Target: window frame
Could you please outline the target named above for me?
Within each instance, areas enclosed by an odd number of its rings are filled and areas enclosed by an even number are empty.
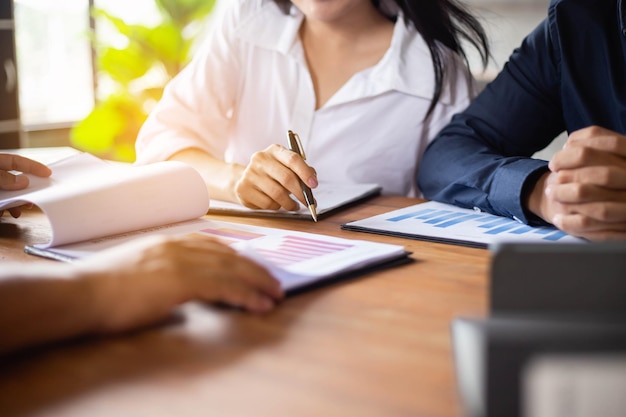
[[[22,146],[30,147],[49,146],[65,146],[70,145],[69,137],[72,127],[81,120],[71,120],[59,122],[25,123],[19,118],[18,118],[22,133]],[[96,50],[93,44],[90,44],[90,60],[89,65],[91,69],[91,74],[93,82],[92,86],[93,90],[93,105],[96,104],[97,76],[96,59]],[[95,4],[95,0],[85,0],[88,7],[88,13],[83,17],[88,21],[87,29],[92,32],[95,31],[96,23],[91,13]],[[15,0],[11,0],[10,4],[14,13],[15,7]],[[14,43],[16,27],[14,23],[13,27]],[[18,112],[21,110],[18,99]],[[19,75],[18,77],[18,92],[19,90]],[[13,19],[15,18],[13,13]]]

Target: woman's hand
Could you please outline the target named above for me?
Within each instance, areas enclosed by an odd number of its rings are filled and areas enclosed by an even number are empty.
[[[299,210],[299,204],[290,197],[294,195],[302,204],[306,204],[301,187],[300,180],[312,188],[316,188],[318,184],[315,170],[307,164],[300,155],[275,143],[264,150],[254,154],[235,186],[235,193],[240,203],[250,208],[275,210],[282,207],[287,210]]]

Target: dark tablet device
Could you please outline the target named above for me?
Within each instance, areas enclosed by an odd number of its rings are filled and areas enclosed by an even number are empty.
[[[491,315],[554,316],[626,316],[626,242],[619,243],[545,244],[499,244],[490,248],[493,252],[491,271],[490,303]]]
[[[580,319],[527,319],[501,316],[487,319],[457,318],[453,321],[451,326],[455,367],[458,387],[466,417],[522,417],[522,376],[525,369],[534,358],[546,355],[570,355],[593,354],[599,357],[618,353],[622,355],[626,353],[626,326],[624,322],[603,320],[599,321]]]

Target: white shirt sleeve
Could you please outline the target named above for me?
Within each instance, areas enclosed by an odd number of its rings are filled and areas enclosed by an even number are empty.
[[[237,26],[240,21],[243,7],[241,0],[229,0],[219,16],[211,21],[214,26],[209,35],[189,64],[166,86],[163,96],[140,130],[136,143],[137,157],[136,164],[142,164],[165,160],[174,154],[185,149],[194,148],[203,150],[218,158],[223,158],[226,142],[226,133],[229,128],[232,110],[235,105],[241,72],[241,43],[236,35]]]

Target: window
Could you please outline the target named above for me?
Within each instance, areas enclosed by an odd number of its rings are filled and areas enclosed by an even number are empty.
[[[91,44],[89,35],[90,27],[90,0],[64,0],[60,2],[47,0],[14,0],[19,95],[22,123],[27,129],[48,127],[56,125],[70,125],[86,116],[93,109],[94,99],[94,75]],[[158,15],[154,0],[95,0],[95,5],[128,22],[148,24],[157,21]],[[99,30],[98,36],[114,45],[116,40],[111,35],[112,31],[103,25]]]
[[[14,0],[15,25],[17,52],[17,62],[21,116],[23,125],[47,125],[71,122],[83,118],[93,107],[93,74],[91,62],[91,49],[88,36],[89,22],[89,0],[64,0],[60,2],[45,0]]]
[[[478,54],[471,48],[467,49],[471,68],[478,78],[488,81],[496,75],[505,63],[513,50],[519,46],[524,37],[534,29],[546,16],[549,0],[466,0],[472,11],[476,13],[485,27],[490,44],[493,59],[489,64],[485,72],[481,73],[482,68]]]

